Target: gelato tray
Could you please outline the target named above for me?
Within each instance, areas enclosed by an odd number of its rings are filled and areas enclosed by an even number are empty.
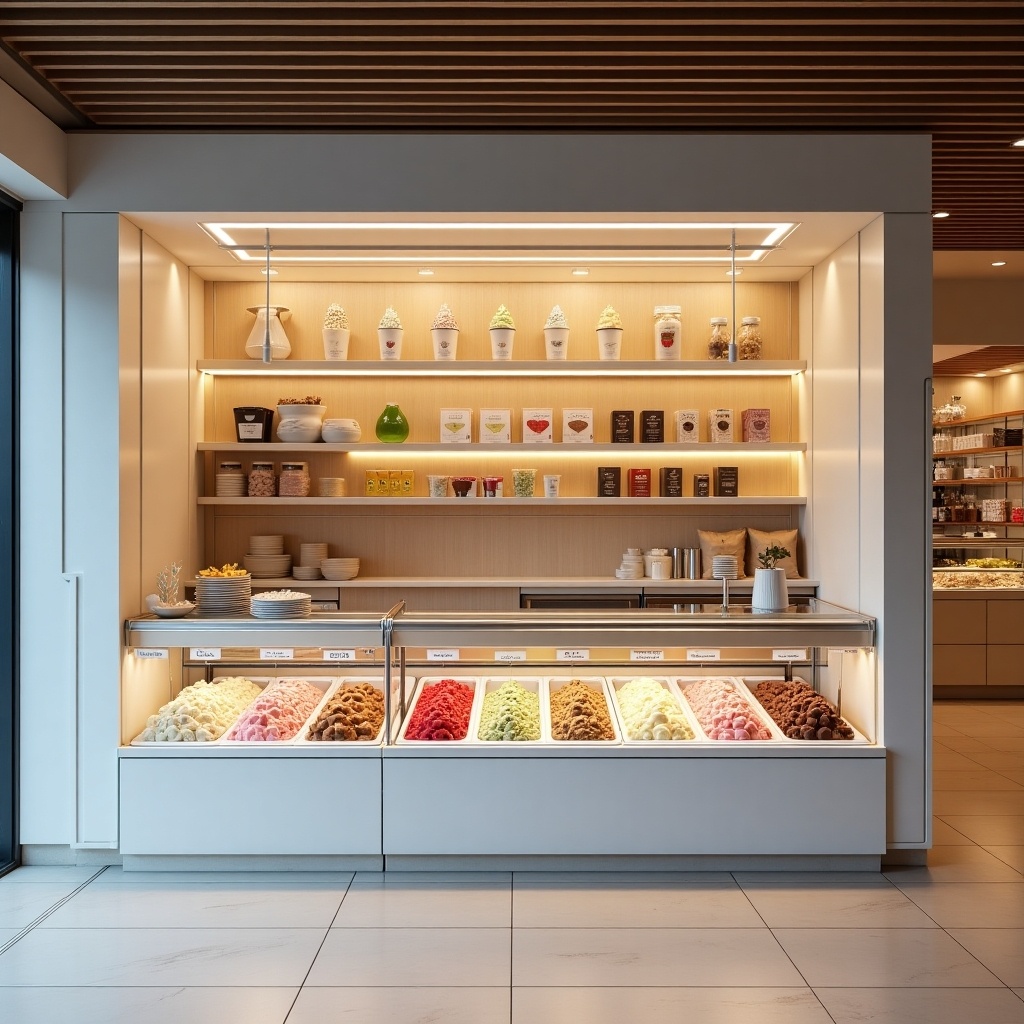
[[[570,742],[574,744],[595,744],[600,746],[622,743],[617,720],[613,712],[607,685],[603,677],[546,677],[545,684],[547,695],[546,707],[548,734],[553,742]]]
[[[747,741],[762,742],[785,739],[783,734],[742,683],[735,677],[675,677],[672,683],[700,727],[702,738],[718,742],[736,742]]]
[[[380,746],[383,740],[385,727],[385,698],[383,678],[348,676],[337,680],[328,690],[294,741],[304,745],[341,742]]]
[[[508,742],[529,743],[551,738],[543,726],[542,708],[544,704],[543,681],[541,677],[504,676],[500,677],[485,677],[480,681],[483,690],[476,730],[472,735],[479,742]]]
[[[798,678],[788,682],[777,677],[743,677],[740,683],[768,716],[781,734],[784,741],[802,745],[840,742],[844,744],[869,744],[869,740],[839,714],[835,706],[803,680]]]
[[[268,683],[257,697],[246,707],[223,739],[224,745],[257,746],[275,745],[292,741],[298,736],[313,713],[323,701],[325,694],[338,680],[333,676],[313,676],[309,677],[278,677]]]
[[[703,738],[700,728],[686,702],[679,699],[668,678],[659,677],[634,676],[630,677],[610,677],[607,681],[614,697],[614,704],[624,745],[643,744],[658,746]]]
[[[448,743],[463,743],[476,732],[482,688],[477,677],[422,677],[417,684],[408,714],[396,740],[398,744],[435,745]]]

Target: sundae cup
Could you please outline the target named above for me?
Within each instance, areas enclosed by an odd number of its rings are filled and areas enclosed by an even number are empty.
[[[325,315],[322,332],[324,348],[324,357],[328,360],[343,360],[347,359],[350,334],[348,313],[340,305],[332,303],[328,308]]]
[[[515,333],[515,325],[510,313],[506,306],[502,304],[493,316],[489,327],[492,352],[492,358],[496,360],[511,360]]]
[[[600,360],[616,360],[620,358],[622,332],[621,318],[611,305],[607,305],[600,315],[597,327],[599,354]]]
[[[380,347],[380,356],[382,360],[397,360],[401,358],[403,330],[400,319],[395,309],[389,306],[385,311],[378,326],[378,336]]]
[[[569,327],[565,315],[560,306],[555,305],[549,314],[544,327],[546,354],[547,360],[563,360],[567,358],[567,347],[569,335]]]
[[[431,333],[435,360],[455,360],[459,333],[458,324],[451,310],[447,304],[442,304],[432,324]]]

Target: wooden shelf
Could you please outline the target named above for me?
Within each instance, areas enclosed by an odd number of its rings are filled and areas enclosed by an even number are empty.
[[[1024,477],[1004,477],[1000,478],[986,477],[971,479],[937,480],[932,482],[932,487],[970,487],[980,485],[985,486],[1005,484],[1020,483],[1024,482]]]
[[[734,363],[714,360],[649,360],[627,361],[568,360],[450,361],[379,361],[277,360],[267,365],[257,360],[205,359],[197,361],[197,370],[202,373],[221,376],[396,377],[439,376],[450,377],[502,377],[519,376],[565,378],[583,376],[610,377],[665,376],[793,376],[806,370],[806,360],[742,360]]]
[[[197,446],[198,451],[263,454],[314,453],[332,452],[399,455],[412,452],[451,455],[518,455],[526,452],[540,454],[555,452],[561,454],[620,453],[624,456],[636,453],[669,453],[673,455],[708,455],[714,453],[734,453],[805,452],[807,447],[805,442],[726,442],[632,444],[614,443],[516,443],[506,444],[484,443],[407,443],[393,444],[373,442],[331,443],[237,442],[200,442]]]
[[[1024,418],[1024,410],[1011,410],[992,414],[942,422],[933,420],[932,424],[933,428],[949,428],[958,427],[963,425],[990,422],[996,424],[1003,420],[1015,418]]]
[[[447,498],[413,497],[378,498],[358,496],[338,497],[199,497],[197,501],[199,505],[256,507],[313,506],[351,506],[397,508],[425,506],[438,508],[456,506],[460,508],[496,511],[512,507],[540,509],[544,508],[586,506],[607,508],[617,505],[623,508],[654,507],[665,509],[682,506],[801,506],[807,503],[806,497],[788,496],[742,496],[734,498],[717,497],[699,498],[693,497],[671,498],[633,498],[563,497],[551,499],[541,497],[527,498]]]
[[[1024,446],[1016,446],[988,447],[966,449],[952,450],[944,452],[932,452],[932,459],[947,458],[955,458],[979,454],[1022,452]]]

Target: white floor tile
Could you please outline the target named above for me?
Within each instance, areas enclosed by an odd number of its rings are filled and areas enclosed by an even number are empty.
[[[1024,791],[1024,787],[990,769],[979,768],[975,771],[933,771],[933,791],[1014,791],[1019,792]]]
[[[97,869],[88,868],[30,866],[19,868],[0,878],[0,927],[20,929],[25,927],[96,874]]]
[[[975,845],[971,840],[957,831],[941,819],[933,816],[932,823],[933,846],[945,846],[949,845],[970,846]]]
[[[1017,871],[1024,872],[1024,845],[986,845],[987,851],[1009,865]]]
[[[927,879],[890,875],[907,896],[943,928],[988,928],[1018,927],[1024,918],[1024,882],[990,883],[929,882]]]
[[[1022,1005],[1008,989],[898,988],[816,988],[815,993],[837,1024],[1021,1024]]]
[[[277,872],[273,873],[127,872],[112,867],[45,921],[42,926],[63,928],[76,927],[129,928],[133,927],[250,928],[269,927],[327,928],[331,923],[352,877],[351,873]]]
[[[330,988],[304,987],[288,1019],[288,1024],[324,1024],[336,1022],[347,1024],[480,1024],[508,1024],[510,1016],[510,992],[507,987],[495,988],[384,987],[378,988],[338,987]]]
[[[768,929],[685,928],[537,929],[516,928],[513,934],[513,986],[614,986],[734,986],[740,977],[746,986],[803,986],[803,981]]]
[[[832,1024],[829,1016],[808,988],[699,988],[517,987],[512,990],[512,1024],[565,1024],[570,1021],[585,1024],[677,1024],[687,1020],[704,1024]]]
[[[298,988],[212,988],[186,988],[176,987],[75,987],[41,988],[29,987],[5,989],[0,1000],[6,1020],[28,1024],[181,1024],[220,1024],[243,1021],[247,1024],[282,1024],[295,997]]]
[[[1003,815],[942,815],[943,820],[959,832],[979,845],[987,847],[991,845],[1024,845],[1024,815],[1001,814]]]
[[[509,985],[511,965],[510,929],[506,928],[335,928],[330,931],[307,979],[310,986],[355,986],[362,987],[425,986],[450,987],[473,986],[488,987]]]
[[[769,927],[858,928],[931,928],[938,927],[914,903],[882,876],[870,874],[801,874],[796,878],[774,873],[762,875],[737,875],[740,886]]]
[[[887,868],[884,874],[902,888],[904,882],[1013,882],[1022,880],[1021,873],[1016,871],[1007,864],[978,846],[954,846],[935,846],[927,853],[928,867],[899,867]]]
[[[233,986],[238,985],[299,986],[325,934],[323,929],[42,929],[36,928],[0,957],[0,986],[169,986]]]
[[[507,873],[360,873],[355,877],[335,922],[336,927],[445,927],[509,928],[511,920],[511,875]]]
[[[774,929],[775,935],[810,986],[864,987],[964,987],[985,987],[999,985],[999,981],[948,935],[937,929],[783,929]]]
[[[568,876],[555,873],[516,873],[513,887],[513,921],[515,927],[609,928],[624,927],[763,927],[764,923],[731,876],[726,873],[686,874],[579,873]]]
[[[1017,792],[995,792],[984,790],[975,791],[943,792],[934,792],[932,810],[933,814],[945,818],[951,815],[1024,815],[1024,790]]]
[[[1024,986],[1024,926],[1017,928],[950,929],[949,934],[1008,986]]]

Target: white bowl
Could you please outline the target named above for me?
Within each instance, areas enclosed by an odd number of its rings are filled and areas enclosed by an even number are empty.
[[[282,420],[277,429],[277,436],[282,442],[297,443],[309,443],[321,441],[321,432],[319,424],[306,421],[288,419],[290,420]]]
[[[324,423],[321,432],[322,439],[326,442],[331,443],[351,443],[359,441],[361,437],[361,430],[357,423],[355,427],[345,427],[336,425],[329,421]]]
[[[302,420],[308,422],[315,422],[318,427],[326,412],[326,406],[322,404],[287,403],[277,405],[277,412],[282,420]]]

